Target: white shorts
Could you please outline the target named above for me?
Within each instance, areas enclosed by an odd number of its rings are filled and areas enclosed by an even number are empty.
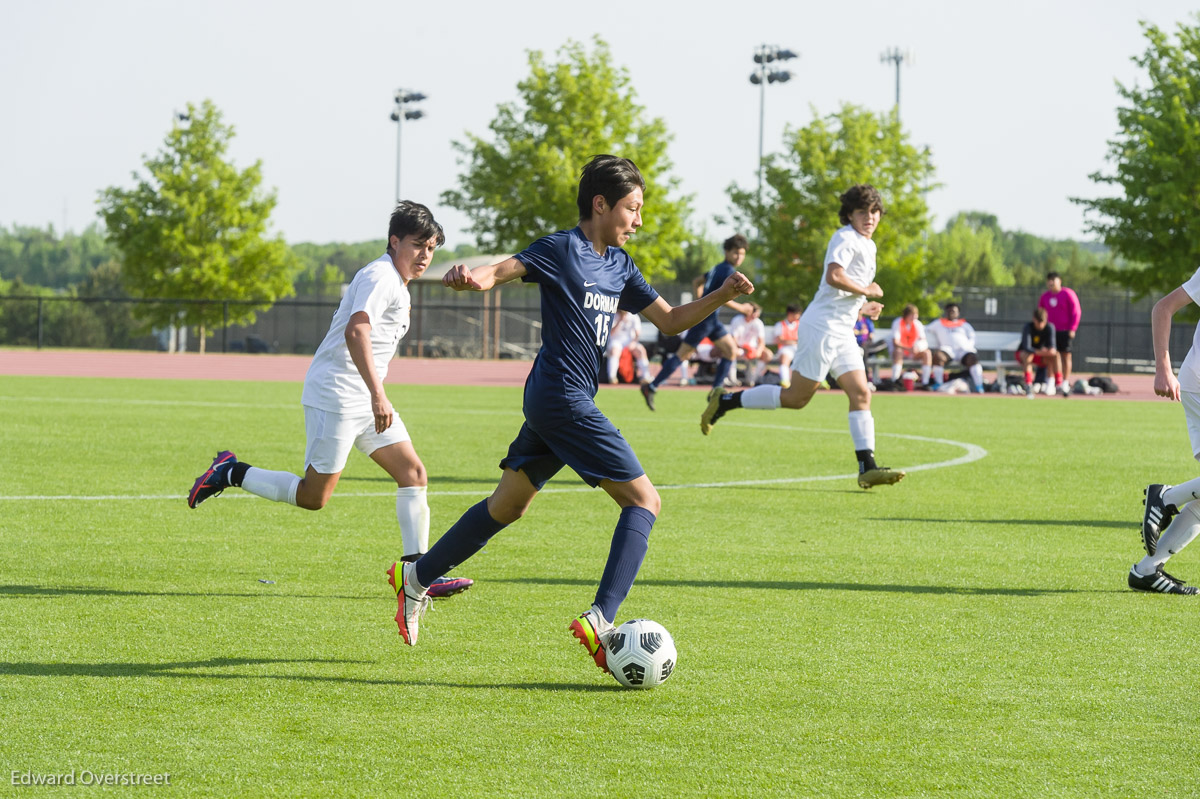
[[[862,350],[853,336],[826,336],[807,338],[800,342],[803,346],[798,349],[796,358],[792,363],[792,371],[798,373],[803,377],[818,383],[824,381],[828,374],[837,379],[842,375],[854,371],[865,371],[865,367]]]
[[[411,440],[403,421],[393,410],[393,421],[390,427],[381,433],[375,433],[374,417],[371,413],[344,415],[304,405],[307,441],[305,457],[305,470],[310,465],[318,474],[338,474],[344,469],[351,448],[356,447],[368,456],[380,448]]]
[[[1200,393],[1181,391],[1181,402],[1184,408],[1187,427],[1194,458],[1200,462]]]
[[[967,354],[975,354],[977,350],[964,347],[938,347],[939,351],[946,354],[950,360],[961,362],[963,358]]]
[[[896,345],[894,339],[888,339],[888,351],[894,356],[897,352],[902,356],[914,356],[919,355],[926,351],[929,347],[927,341],[919,339],[915,341],[911,348]]]
[[[781,360],[785,354],[790,359],[794,359],[797,349],[796,345],[793,343],[782,345],[779,346],[777,352]]]

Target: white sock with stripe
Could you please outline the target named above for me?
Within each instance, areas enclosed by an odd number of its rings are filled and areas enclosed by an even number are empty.
[[[428,543],[430,520],[430,511],[427,501],[427,486],[422,486],[397,487],[396,513],[401,532],[404,556],[424,554],[428,549]]]
[[[1200,502],[1192,502],[1183,506],[1180,512],[1162,533],[1158,542],[1155,556],[1148,555],[1139,562],[1136,567],[1137,572],[1144,576],[1150,575],[1195,539],[1200,532]]]
[[[1181,508],[1184,504],[1200,498],[1200,478],[1196,478],[1164,490],[1162,495],[1163,501],[1167,504],[1171,504]]]
[[[241,488],[253,494],[272,501],[296,505],[296,491],[301,480],[299,476],[288,472],[267,470],[255,467],[249,467],[243,479]]]

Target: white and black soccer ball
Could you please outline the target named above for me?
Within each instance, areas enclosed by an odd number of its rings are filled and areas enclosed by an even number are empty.
[[[672,636],[662,625],[648,619],[634,619],[621,624],[609,637],[606,648],[607,665],[614,678],[623,686],[633,688],[652,688],[665,682],[674,671],[677,661],[677,651]]]

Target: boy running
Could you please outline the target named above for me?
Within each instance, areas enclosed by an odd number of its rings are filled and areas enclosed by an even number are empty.
[[[1169,558],[1178,553],[1200,534],[1200,477],[1178,485],[1150,484],[1145,490],[1142,536],[1147,556],[1132,566],[1128,576],[1128,586],[1134,590],[1196,596],[1200,591],[1162,570]],[[1157,395],[1182,402],[1193,456],[1200,461],[1200,324],[1194,335],[1192,345],[1180,368],[1178,378],[1174,375],[1169,349],[1172,319],[1175,313],[1200,299],[1200,269],[1187,282],[1158,301],[1152,310],[1152,338],[1156,367],[1154,390]]]
[[[226,450],[219,453],[207,471],[196,480],[187,498],[191,509],[230,486],[238,487],[263,498],[317,511],[328,504],[352,447],[356,447],[382,467],[397,483],[396,510],[406,560],[415,560],[427,550],[430,513],[427,501],[427,474],[405,426],[387,398],[383,385],[390,361],[410,324],[411,300],[407,284],[424,273],[436,248],[445,242],[443,231],[426,206],[401,201],[390,218],[387,252],[357,272],[342,299],[327,334],[317,350],[305,378],[301,400],[304,407],[306,431],[305,476],[253,467]],[[447,579],[430,586],[430,595],[439,598],[468,589],[474,582],[466,578]]]
[[[877,320],[883,305],[868,298],[881,298],[883,293],[876,281],[876,246],[871,238],[884,212],[881,196],[873,186],[862,184],[851,187],[840,198],[839,217],[844,226],[833,234],[824,260],[824,276],[812,302],[798,322],[798,352],[792,367],[796,375],[788,388],[766,385],[734,393],[713,392],[701,419],[701,430],[706,436],[722,415],[739,408],[766,409],[806,407],[827,375],[833,375],[849,399],[849,425],[858,464],[858,485],[864,489],[899,482],[906,473],[877,465],[874,459],[875,440],[874,421],[870,411],[871,392],[868,383],[862,350],[854,337],[854,327],[860,313]]]
[[[718,306],[707,317],[687,331],[677,352],[669,355],[664,359],[660,370],[652,382],[641,384],[642,395],[650,410],[655,410],[654,396],[659,386],[669,379],[678,367],[690,359],[703,339],[709,338],[718,357],[711,393],[720,393],[727,378],[736,360],[738,347],[729,331],[718,317]],[[724,242],[724,260],[695,281],[694,286],[702,297],[723,286],[728,277],[733,274],[745,259],[748,242],[742,234],[736,234]],[[740,303],[731,298],[725,305],[743,315],[750,314],[750,304]]]
[[[399,600],[396,620],[401,637],[409,645],[417,644],[419,619],[428,604],[427,585],[480,550],[492,536],[524,515],[546,482],[568,464],[588,485],[601,487],[621,508],[606,565],[592,606],[568,625],[599,667],[607,671],[605,645],[620,605],[630,590],[648,547],[648,536],[660,510],[660,497],[623,436],[595,405],[599,364],[618,308],[642,315],[668,335],[695,325],[731,298],[754,291],[749,279],[736,272],[704,298],[674,309],[647,283],[622,246],[642,224],[644,180],[632,160],[598,154],[582,170],[578,192],[579,226],[541,238],[511,259],[472,270],[460,265],[448,271],[442,282],[456,290],[486,291],[518,278],[540,285],[543,342],[525,385],[523,407],[525,421],[500,464],[503,473],[493,495],[473,506],[415,563],[394,564],[388,575]]]

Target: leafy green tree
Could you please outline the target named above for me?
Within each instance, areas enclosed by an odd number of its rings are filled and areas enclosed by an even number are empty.
[[[578,219],[576,200],[579,170],[594,154],[609,153],[634,160],[646,180],[644,225],[627,246],[647,277],[671,278],[673,262],[682,255],[689,198],[678,196],[678,180],[671,176],[667,147],[671,137],[660,118],[646,119],[625,69],[613,66],[608,45],[597,36],[590,53],[582,44],[571,41],[558,51],[558,62],[548,61],[540,50],[528,53],[530,75],[518,84],[519,102],[501,105],[490,126],[491,142],[468,132],[467,141],[454,143],[466,170],[458,177],[459,188],[442,193],[442,202],[467,214],[479,247],[486,252],[516,252],[547,233],[574,226]]]
[[[1115,167],[1113,174],[1093,173],[1090,177],[1095,183],[1120,189],[1117,195],[1091,199],[1074,198],[1091,212],[1087,224],[1114,252],[1130,261],[1151,265],[1144,269],[1103,268],[1104,278],[1133,290],[1137,296],[1170,291],[1191,276],[1200,260],[1200,216],[1196,198],[1200,197],[1200,27],[1179,23],[1176,43],[1159,27],[1143,22],[1142,27],[1149,44],[1145,52],[1132,60],[1147,73],[1148,86],[1117,86],[1125,104],[1117,109],[1119,134],[1108,143],[1108,159]]]
[[[68,232],[58,235],[52,225],[44,230],[32,227],[14,226],[11,231],[0,226],[0,275],[9,280],[19,278],[25,283],[54,288],[64,288],[85,279],[89,272],[112,258],[115,253],[97,224],[92,224],[79,234]]]
[[[1003,250],[998,239],[1000,232],[994,218],[976,214],[958,214],[947,223],[944,230],[929,237],[926,269],[926,282],[951,289],[960,286],[1011,286],[1016,283],[1012,272],[1006,267]]]
[[[137,183],[133,190],[111,187],[101,193],[100,205],[110,241],[122,252],[124,285],[135,296],[143,298],[213,300],[202,304],[153,303],[139,306],[139,311],[149,323],[163,326],[182,315],[185,324],[199,327],[200,352],[204,352],[206,331],[223,322],[222,300],[247,301],[249,305],[229,305],[230,324],[252,324],[256,311],[268,308],[279,298],[293,294],[293,278],[300,265],[281,237],[266,239],[267,221],[276,201],[274,194],[260,192],[261,162],[241,171],[224,158],[234,130],[223,123],[220,111],[208,100],[200,106],[188,105],[189,122],[170,130],[159,153],[145,160],[146,176],[132,175]]]
[[[898,312],[906,302],[914,302],[928,314],[942,295],[925,284],[925,238],[931,222],[923,193],[934,186],[930,182],[934,171],[928,151],[912,146],[895,113],[881,115],[847,104],[834,114],[815,120],[804,128],[789,128],[785,134],[783,152],[765,159],[763,198],[760,205],[755,189],[729,188],[737,220],[759,232],[750,257],[762,257],[762,270],[758,276],[756,298],[768,309],[778,311],[798,298],[809,302],[823,276],[823,260],[830,236],[840,226],[838,197],[853,184],[870,183],[882,192],[887,212],[873,238],[878,245],[879,265],[877,281],[884,290],[885,313]]]

